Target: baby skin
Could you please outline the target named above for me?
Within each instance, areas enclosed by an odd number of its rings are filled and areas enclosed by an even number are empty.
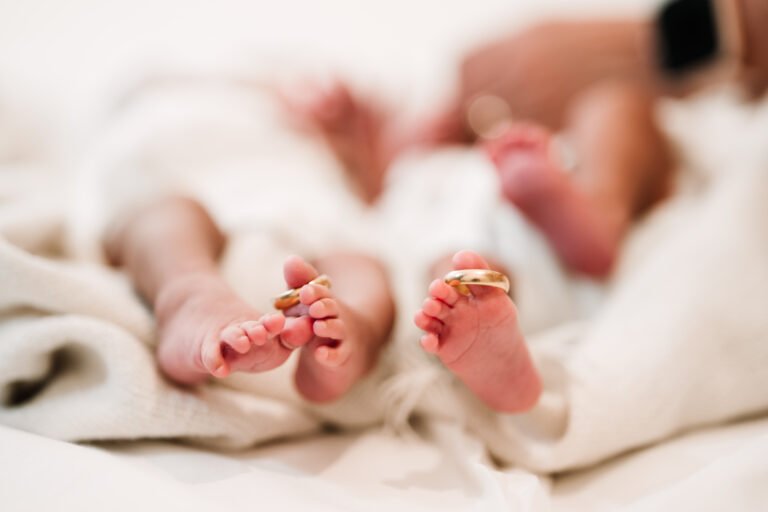
[[[606,83],[596,85],[574,98],[565,116],[565,132],[578,162],[572,172],[567,172],[557,153],[550,130],[541,124],[517,121],[509,124],[498,137],[484,141],[486,152],[497,171],[501,193],[506,200],[517,208],[545,237],[565,268],[572,272],[597,278],[609,277],[619,255],[623,239],[634,222],[669,193],[674,177],[674,155],[655,119],[655,100],[646,90],[632,83]],[[381,110],[353,95],[340,84],[333,91],[318,95],[315,101],[297,112],[323,136],[337,156],[367,203],[373,203],[382,191],[387,165],[401,152],[410,147],[438,145],[457,141],[444,137],[431,120],[395,136]],[[361,125],[377,127],[365,130],[359,129]]]
[[[264,372],[282,365],[294,350],[300,351],[295,377],[296,387],[303,397],[312,402],[330,402],[342,396],[374,367],[380,351],[389,337],[394,311],[386,277],[379,263],[365,255],[339,254],[318,259],[317,268],[298,257],[291,257],[283,264],[287,287],[300,289],[300,304],[283,313],[261,314],[236,294],[218,273],[216,260],[224,242],[223,237],[203,208],[190,199],[170,198],[151,207],[114,228],[105,245],[113,263],[123,265],[140,293],[153,305],[157,320],[159,338],[157,358],[160,369],[171,379],[181,384],[195,385],[211,377],[223,378],[234,372]],[[333,277],[333,289],[309,283],[319,275],[318,269]]]
[[[421,344],[425,351],[435,355],[449,371],[453,373],[482,401],[489,407],[499,412],[514,413],[523,412],[533,407],[538,401],[542,387],[541,382],[518,324],[516,307],[511,299],[503,290],[481,286],[470,286],[471,295],[464,296],[441,279],[436,279],[429,287],[429,296],[415,316],[415,324],[426,333],[421,337]],[[478,254],[468,251],[463,251],[454,255],[452,263],[453,269],[489,269],[488,263]]]

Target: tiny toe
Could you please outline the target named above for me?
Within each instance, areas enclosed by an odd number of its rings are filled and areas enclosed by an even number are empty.
[[[464,269],[488,269],[489,267],[488,263],[478,254],[472,251],[465,250],[456,253],[452,259],[455,268],[459,270]]]
[[[339,313],[338,303],[334,299],[326,298],[314,302],[309,308],[309,314],[312,318],[321,319],[333,317],[337,317]]]
[[[231,340],[235,340],[244,334],[242,329],[240,325],[229,325],[221,331],[220,335],[223,340],[228,342]]]
[[[266,344],[268,340],[269,335],[264,325],[260,323],[254,323],[254,325],[250,325],[246,331],[251,343],[256,346],[262,346]]]
[[[348,343],[342,343],[335,347],[324,345],[319,346],[314,353],[315,359],[321,364],[332,367],[337,367],[343,364],[349,357],[351,349]]]
[[[280,333],[284,327],[285,323],[285,318],[282,314],[278,313],[271,313],[263,316],[260,321],[270,335],[274,336]]]
[[[286,260],[283,266],[284,279],[290,288],[299,288],[318,276],[318,273],[316,269],[302,258],[298,256],[289,256]]]
[[[416,326],[425,331],[433,333],[438,334],[442,332],[443,326],[442,322],[434,318],[429,316],[420,310],[421,311],[417,312],[414,318],[414,322]]]
[[[423,349],[427,352],[433,354],[437,353],[439,350],[439,338],[436,334],[432,333],[428,333],[421,337],[420,343]]]
[[[460,298],[458,291],[453,287],[449,285],[442,280],[440,279],[434,281],[430,284],[429,291],[430,296],[443,302],[450,306],[454,306]]]
[[[300,302],[305,305],[310,305],[321,299],[327,298],[331,298],[332,296],[330,289],[325,286],[314,284],[307,284],[300,289]]]
[[[251,341],[247,335],[243,334],[234,342],[228,342],[227,345],[230,346],[233,350],[239,354],[246,354],[250,349],[251,345]]]
[[[227,376],[229,373],[229,367],[222,354],[222,349],[220,343],[215,342],[204,344],[202,355],[202,363],[206,370],[212,375],[219,378]]]
[[[313,330],[316,336],[323,338],[328,338],[338,340],[344,339],[346,332],[345,325],[343,321],[337,318],[332,318],[330,319],[314,321]]]
[[[218,378],[222,378],[226,377],[230,374],[230,370],[229,366],[226,362],[222,362],[221,364],[211,371],[211,375]]]
[[[506,132],[488,142],[485,146],[486,152],[497,165],[504,158],[512,152],[516,152],[527,149],[545,147],[550,143],[551,137],[550,133],[543,127],[532,123],[516,123],[508,128]]]
[[[304,345],[312,339],[314,335],[312,328],[312,319],[307,317],[299,317],[297,318],[287,318],[283,329],[280,335],[282,342],[289,347],[299,347]]]
[[[250,340],[241,326],[229,326],[222,331],[221,336],[221,341],[226,344],[239,354],[246,354],[250,348]]]
[[[422,310],[427,316],[435,318],[440,320],[444,320],[449,314],[451,309],[452,308],[445,303],[439,300],[431,298],[427,298],[423,303]]]

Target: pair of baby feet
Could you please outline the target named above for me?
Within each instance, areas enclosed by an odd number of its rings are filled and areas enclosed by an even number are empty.
[[[236,371],[263,372],[282,365],[294,350],[301,350],[294,380],[298,390],[306,399],[315,402],[330,402],[342,396],[375,365],[380,344],[369,339],[375,335],[361,314],[337,298],[329,288],[309,282],[318,276],[317,270],[301,258],[291,256],[283,267],[288,287],[300,289],[300,304],[284,312],[260,315],[233,292],[218,275],[192,276],[169,287],[159,296],[156,310],[160,327],[159,365],[170,377],[182,383],[195,384],[211,376],[222,378]],[[426,331],[420,342],[425,350],[435,355],[487,405],[498,411],[518,412],[533,407],[540,393],[539,379],[518,326],[515,305],[502,290],[471,286],[471,296],[464,297],[442,280],[436,280],[429,286],[429,297],[415,318],[416,325]],[[465,250],[453,256],[454,269],[488,269],[487,263],[477,254]]]
[[[217,274],[195,275],[170,285],[159,295],[156,306],[160,335],[158,358],[161,369],[175,381],[185,384],[196,384],[211,376],[222,378],[234,372],[264,372],[282,365],[295,350],[301,351],[294,379],[298,391],[308,400],[315,402],[330,402],[340,397],[372,368],[376,355],[365,338],[371,335],[369,327],[360,314],[336,298],[328,287],[311,283],[318,275],[318,270],[300,257],[291,257],[284,263],[284,277],[289,288],[300,288],[300,303],[282,313],[260,314],[243,300]]]

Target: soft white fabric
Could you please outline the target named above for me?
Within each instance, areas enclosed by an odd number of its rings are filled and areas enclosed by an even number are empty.
[[[535,412],[536,417],[498,418],[497,427],[506,434],[490,444],[500,456],[543,471],[560,470],[593,463],[620,451],[658,441],[684,429],[763,411],[768,404],[764,390],[768,388],[768,316],[764,315],[768,297],[768,237],[768,172],[763,169],[740,172],[726,179],[678,226],[676,236],[656,246],[646,260],[620,283],[596,320],[568,337],[543,342],[539,355],[543,364],[561,369],[548,375],[557,377],[550,389],[564,401],[557,435],[542,435],[541,421],[551,430],[557,422],[557,416]]]
[[[123,277],[99,264],[63,258],[67,205],[77,204],[77,195],[70,196],[60,182],[63,176],[46,168],[45,152],[40,151],[20,160],[12,156],[20,153],[7,149],[0,170],[0,375],[0,423],[62,440],[186,437],[190,440],[226,446],[246,446],[267,439],[317,430],[318,419],[289,401],[214,387],[204,387],[192,393],[168,384],[156,370],[153,353],[154,328],[151,316]],[[260,249],[266,258],[276,246],[272,243]],[[14,118],[4,117],[3,122],[14,127]],[[8,132],[23,133],[9,127]]]
[[[506,30],[529,21],[531,12],[582,15],[631,10],[646,12],[657,0],[573,2],[569,0],[456,2],[385,2],[375,7],[355,1],[269,3],[239,0],[203,5],[176,0],[159,2],[138,1],[116,9],[114,3],[91,0],[73,3],[36,0],[29,2],[7,2],[0,17],[0,63],[4,84],[16,85],[41,105],[67,117],[42,124],[62,128],[55,141],[67,150],[81,151],[79,136],[92,121],[88,115],[106,83],[128,63],[157,59],[161,48],[195,61],[203,54],[225,61],[248,45],[256,48],[247,59],[270,57],[281,64],[286,53],[302,53],[307,64],[323,68],[328,60],[381,83],[417,85],[417,102],[436,102],[436,90],[448,87],[459,47],[463,51],[470,33],[487,39],[492,25]],[[479,510],[524,510],[538,492],[530,480],[491,474],[457,438],[448,436],[448,446],[432,442],[421,445],[366,434],[360,443],[348,438],[294,442],[272,449],[225,455],[174,445],[114,445],[107,451],[65,443],[0,427],[0,504],[4,510],[109,510],[163,509],[218,510],[239,504],[251,510],[262,497],[268,507],[284,510],[370,510],[379,503],[382,510],[468,510],[474,503]],[[766,501],[765,455],[760,436],[768,427],[759,421],[749,428],[719,427],[713,436],[700,432],[557,480],[553,490],[552,510],[613,510],[651,493],[640,510],[762,510]],[[61,236],[63,188],[60,175],[4,162],[0,174],[0,232],[17,247],[50,255]],[[705,133],[686,148],[697,167],[731,174],[755,149],[768,148],[766,123],[751,110],[711,103],[711,123],[686,118],[677,128],[678,134]],[[20,106],[14,95],[0,114],[0,154],[15,158],[38,150],[42,136],[28,129],[31,109],[21,109],[21,122],[9,123],[8,111]],[[401,392],[411,382],[432,382],[436,375],[415,352],[413,359],[401,363],[412,375],[391,388],[402,400],[393,419],[401,420],[421,397]],[[462,412],[450,384],[439,394],[430,386],[431,415]],[[545,459],[566,445],[551,442],[562,434],[563,422],[546,431]],[[461,486],[476,475],[490,475],[502,486]],[[591,408],[583,415],[570,408],[583,427],[590,417],[606,419],[608,413]],[[550,409],[564,410],[548,371]],[[238,241],[255,252],[272,246],[272,241],[258,239]],[[519,491],[523,500],[494,501],[487,495]],[[442,451],[457,454],[451,462],[471,461],[454,473]],[[70,410],[45,423],[75,420],[77,412]],[[121,329],[103,320],[98,337]],[[239,262],[231,266],[247,265],[250,250],[237,250]],[[129,417],[127,429],[144,436],[137,421]],[[2,261],[18,262],[18,252],[10,250]],[[33,332],[29,324],[13,332],[23,336]],[[100,406],[105,415],[115,411],[107,401]],[[67,294],[77,295],[83,287],[67,287]],[[411,295],[420,295],[424,288],[416,283]],[[584,438],[569,431],[570,442]],[[636,404],[614,410],[616,416]],[[113,290],[126,287],[115,279]],[[647,257],[642,250],[633,263]],[[92,425],[76,425],[82,433]],[[608,403],[616,408],[616,394]],[[700,466],[701,474],[688,478]]]
[[[25,252],[0,239],[0,309],[3,313],[0,329],[0,366],[3,405],[0,409],[0,423],[64,440],[127,439],[154,437],[180,437],[240,446],[292,433],[306,433],[316,428],[316,422],[307,414],[284,402],[216,388],[203,388],[193,393],[175,387],[163,380],[156,369],[151,346],[152,324],[150,316],[124,281],[98,267],[74,265],[42,258]]]
[[[406,201],[409,180],[430,180],[430,170],[395,183],[392,202],[372,217],[348,218],[349,212],[360,207],[348,199],[339,181],[313,180],[302,166],[317,160],[319,177],[337,171],[318,148],[298,138],[280,139],[257,123],[249,124],[240,108],[213,109],[213,118],[232,130],[213,129],[212,140],[193,128],[210,122],[212,117],[191,118],[182,100],[167,114],[154,103],[147,112],[129,111],[101,147],[105,149],[89,165],[90,176],[78,185],[69,244],[85,262],[53,261],[27,252],[48,249],[60,226],[51,215],[23,216],[27,227],[36,219],[49,235],[44,246],[33,230],[15,230],[14,244],[0,243],[2,281],[0,338],[4,399],[0,422],[59,439],[129,439],[143,437],[179,437],[233,447],[315,431],[324,419],[344,425],[363,425],[383,419],[401,427],[412,412],[469,427],[499,459],[544,472],[582,466],[702,424],[718,422],[765,409],[766,321],[761,308],[768,285],[764,262],[768,253],[764,225],[768,179],[759,167],[748,166],[715,183],[705,198],[662,213],[627,256],[631,266],[617,284],[611,300],[595,323],[560,329],[530,340],[548,388],[538,409],[515,418],[494,415],[479,405],[446,372],[419,351],[409,314],[422,299],[426,282],[424,267],[435,249],[466,242],[491,249],[500,232],[528,236],[525,226],[504,231],[504,223],[519,222],[488,207],[472,212],[478,228],[469,239],[444,229],[432,240],[415,237],[439,210],[387,212],[401,204],[418,206],[418,196]],[[379,249],[389,255],[402,314],[395,335],[394,357],[348,398],[333,407],[311,408],[301,405],[290,385],[291,364],[271,374],[237,377],[190,394],[168,385],[155,370],[151,353],[151,319],[122,278],[100,266],[97,241],[106,219],[151,197],[143,194],[160,177],[158,193],[185,192],[199,195],[234,236],[222,268],[240,294],[264,308],[270,295],[281,288],[279,263],[289,251],[314,252],[340,246]],[[223,180],[223,186],[204,186],[222,154],[233,155],[220,169],[237,174],[274,165],[252,182],[270,188],[285,182],[283,171],[309,177],[295,186],[296,193],[314,204],[333,198],[309,218],[275,217],[274,203],[237,201],[231,210],[232,197],[242,197],[241,182]],[[467,168],[476,170],[480,192],[490,183],[475,153],[417,156],[400,171],[447,168],[461,183]],[[252,129],[265,137],[252,144],[265,151],[250,159],[236,152]],[[416,264],[407,250],[386,251],[395,240],[415,250]],[[519,265],[522,252],[497,250]],[[225,95],[250,94],[223,84]],[[368,237],[358,238],[361,226],[374,226]],[[288,150],[293,155],[283,168],[279,157]],[[733,315],[734,296],[742,305],[739,315]],[[574,317],[573,311],[554,311],[550,314]],[[511,493],[538,493],[535,486]],[[546,274],[561,284],[555,268]],[[42,381],[40,391],[25,384]],[[712,368],[724,368],[714,379]]]
[[[276,438],[299,435],[318,429],[325,416],[350,426],[379,422],[383,408],[369,389],[389,367],[386,359],[372,377],[342,402],[312,411],[305,407],[292,387],[293,360],[277,371],[257,376],[236,376],[219,385],[205,386],[193,393],[172,386],[159,375],[153,357],[154,328],[150,314],[122,276],[103,267],[100,240],[107,223],[123,213],[169,193],[191,193],[207,203],[223,226],[233,234],[221,269],[240,294],[265,312],[270,306],[269,297],[282,290],[281,265],[288,253],[311,254],[320,247],[349,245],[351,238],[345,231],[358,216],[338,218],[357,207],[338,180],[329,179],[337,170],[317,147],[296,136],[275,137],[266,128],[281,130],[272,103],[265,103],[259,85],[216,81],[193,84],[191,99],[184,82],[170,94],[146,95],[113,123],[86,163],[82,178],[74,183],[68,196],[47,193],[54,183],[42,180],[25,190],[3,189],[10,198],[0,214],[0,266],[0,294],[2,367],[0,421],[8,425],[64,440],[128,439],[152,437],[177,438],[238,448]],[[316,204],[317,211],[292,216],[276,215],[279,207],[297,213],[293,201]],[[278,194],[269,188],[279,183],[291,187]],[[42,189],[42,198],[28,193]],[[221,101],[205,101],[211,95]],[[243,183],[236,178],[252,176]]]
[[[260,506],[289,510],[381,510],[576,511],[595,512],[624,509],[635,503],[633,510],[763,510],[765,501],[765,433],[768,426],[765,419],[698,432],[612,461],[593,470],[576,472],[557,478],[551,483],[521,471],[489,469],[477,441],[460,432],[456,424],[437,424],[424,432],[424,438],[397,438],[375,429],[340,435],[315,436],[281,444],[229,453],[205,451],[194,447],[158,442],[111,443],[95,446],[75,445],[0,427],[0,445],[5,461],[0,467],[0,495],[11,510],[135,510],[142,507],[151,510],[214,510]]]
[[[0,466],[0,487],[3,503],[18,505],[18,509],[88,510],[204,510],[270,508],[282,510],[419,511],[441,510],[490,512],[547,510],[547,481],[519,470],[497,471],[489,465],[481,445],[451,424],[438,424],[428,429],[429,439],[398,438],[389,433],[374,430],[334,436],[313,437],[288,443],[233,453],[207,452],[193,447],[148,442],[99,446],[77,446],[0,427],[0,446],[5,456],[17,462]]]

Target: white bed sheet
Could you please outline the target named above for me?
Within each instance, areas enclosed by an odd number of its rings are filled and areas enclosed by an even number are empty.
[[[403,438],[381,431],[320,435],[236,453],[219,453],[173,443],[148,441],[91,446],[64,443],[1,427],[0,502],[5,510],[221,510],[277,509],[282,510],[514,510],[528,506],[539,510],[588,511],[615,510],[684,485],[702,469],[723,464],[734,452],[766,439],[768,419],[759,419],[693,433],[652,448],[623,456],[598,467],[555,478],[547,498],[548,481],[520,472],[497,472],[479,461],[452,461],[449,453],[433,443],[417,438]],[[471,442],[449,425],[442,425],[442,435],[453,442]],[[729,498],[728,488],[718,489],[721,501]]]

